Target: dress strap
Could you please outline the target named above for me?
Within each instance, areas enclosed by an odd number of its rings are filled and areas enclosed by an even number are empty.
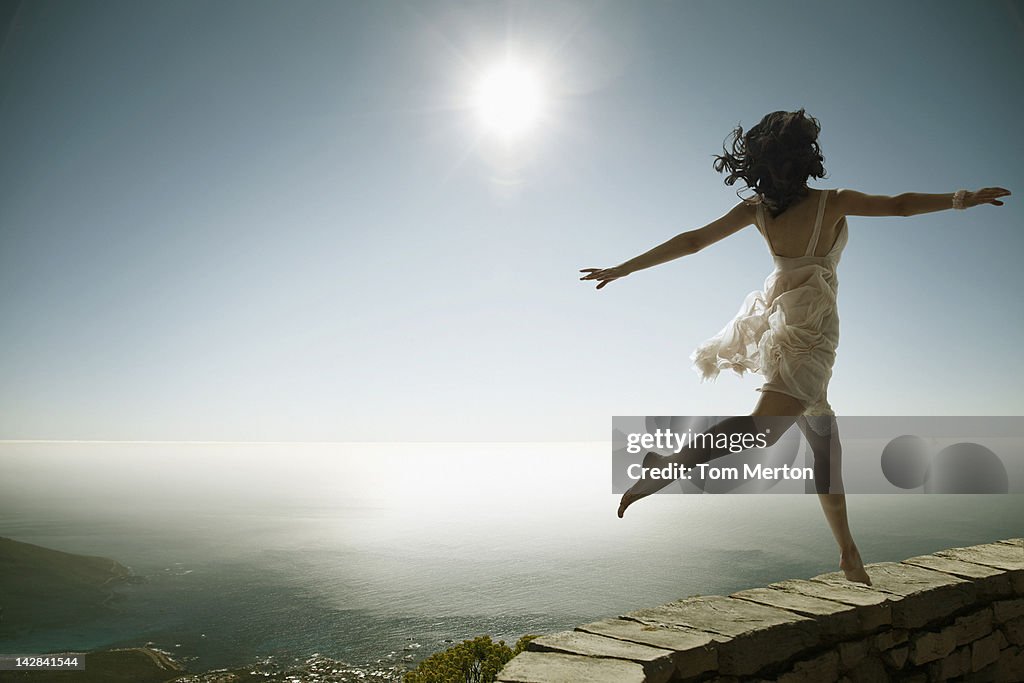
[[[763,207],[763,202],[758,202],[756,206],[756,217],[755,224],[764,237],[768,244],[769,250],[773,255],[777,254],[774,249],[769,235],[765,223]]]
[[[805,256],[812,256],[818,244],[827,194],[827,190],[823,190],[820,195],[819,206],[813,232],[809,241]]]

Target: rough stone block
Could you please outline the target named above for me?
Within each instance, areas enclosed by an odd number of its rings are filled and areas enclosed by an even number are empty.
[[[810,580],[788,580],[769,584],[769,588],[782,591],[797,593],[807,596],[841,603],[857,607],[856,612],[860,625],[861,632],[871,632],[881,627],[891,624],[892,604],[898,597],[877,591],[857,583],[849,582],[825,582]]]
[[[712,647],[716,639],[727,640],[727,637],[684,628],[661,627],[644,624],[632,620],[611,618],[589,623],[576,628],[575,630],[672,651],[671,657],[678,676],[684,678],[697,676],[703,673],[718,670],[717,650]]]
[[[1011,646],[1000,653],[1000,657],[996,664],[996,675],[995,680],[999,683],[1019,683],[1024,680],[1024,649],[1016,646]]]
[[[1011,645],[1003,633],[997,630],[992,634],[996,637],[998,645],[998,649],[1002,650],[1007,648]]]
[[[675,667],[671,657],[673,653],[669,650],[579,631],[566,631],[542,636],[529,642],[526,647],[527,651],[544,652],[557,652],[594,657],[601,657],[634,661],[643,667],[646,679],[650,683],[667,681],[674,673]]]
[[[1000,649],[1000,644],[996,633],[976,641],[971,646],[971,671],[978,671],[999,659]]]
[[[918,666],[948,656],[956,647],[956,639],[953,633],[945,630],[938,632],[925,632],[914,636],[911,641],[911,653],[910,658],[913,665]]]
[[[657,607],[638,610],[627,614],[622,617],[657,626],[683,627],[731,637],[716,644],[720,673],[727,675],[748,676],[769,665],[787,661],[806,649],[816,646],[821,640],[821,634],[811,619],[783,610],[742,600],[721,596],[701,596],[678,601]]]
[[[918,566],[963,578],[971,581],[977,590],[979,599],[989,601],[1002,598],[1011,597],[1015,594],[1015,588],[1011,578],[1011,573],[1006,570],[968,562],[948,557],[943,557],[935,555],[924,555],[905,559],[902,563]]]
[[[900,644],[908,642],[909,638],[909,632],[905,629],[891,629],[878,634],[875,638],[875,646],[878,650],[883,651],[890,649]]]
[[[968,673],[961,679],[962,683],[995,683],[997,674],[997,663],[988,666],[978,672]]]
[[[977,600],[977,591],[971,582],[954,576],[912,565],[894,562],[871,564],[872,590],[896,597],[892,607],[892,622],[894,626],[914,629],[948,617]],[[811,580],[833,584],[845,580],[840,573],[835,572],[815,577]]]
[[[587,681],[591,683],[644,683],[646,679],[642,665],[618,659],[609,659],[549,652],[537,652],[525,651],[510,660],[499,673],[497,679],[498,683],[566,683],[572,681]]]
[[[888,681],[890,678],[885,668],[879,658],[869,657],[860,662],[858,665],[846,673],[845,679],[852,683],[879,683],[883,681]]]
[[[871,639],[842,642],[838,647],[838,652],[840,659],[840,668],[844,671],[851,669],[867,656],[870,650]]]
[[[980,610],[956,618],[953,624],[946,627],[943,631],[952,634],[958,646],[964,645],[987,635],[993,631],[993,615],[991,607],[986,607]]]
[[[881,654],[881,659],[889,669],[899,670],[905,666],[909,653],[909,647],[905,646],[901,646],[886,651]]]
[[[778,683],[820,683],[824,681],[836,681],[839,675],[839,654],[834,651],[828,651],[816,657],[796,662],[790,671],[781,675],[776,679]]]
[[[1018,617],[1005,622],[999,627],[1010,644],[1020,646],[1024,646],[1024,617]]]
[[[940,660],[931,663],[927,669],[929,677],[934,681],[944,681],[963,676],[971,671],[971,650],[970,645],[958,648]]]
[[[994,618],[997,623],[1002,623],[1020,616],[1024,616],[1024,598],[1017,598],[1017,599],[998,601],[993,603]]]

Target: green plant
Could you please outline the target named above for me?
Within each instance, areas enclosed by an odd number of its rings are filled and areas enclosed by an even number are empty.
[[[528,635],[519,638],[514,648],[510,648],[502,639],[495,644],[487,634],[455,645],[424,660],[413,670],[406,673],[404,677],[404,683],[493,683],[498,673],[510,659],[524,650],[528,642],[538,636]]]

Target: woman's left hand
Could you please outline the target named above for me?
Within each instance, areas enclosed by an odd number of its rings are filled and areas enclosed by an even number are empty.
[[[587,273],[579,279],[583,280],[600,280],[597,289],[600,289],[610,282],[626,276],[630,273],[620,265],[615,267],[603,269],[595,268],[580,269],[580,273]]]

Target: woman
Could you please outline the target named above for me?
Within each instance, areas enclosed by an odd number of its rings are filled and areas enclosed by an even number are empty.
[[[846,216],[909,216],[953,208],[962,209],[983,204],[1004,205],[997,199],[1011,193],[998,187],[944,194],[903,193],[897,196],[868,195],[850,189],[826,190],[808,188],[807,178],[824,178],[823,158],[818,142],[820,123],[803,110],[771,112],[745,134],[740,126],[733,131],[732,150],[716,156],[715,171],[728,170],[726,185],[741,179],[756,193],[756,199],[743,200],[719,219],[699,229],[688,231],[614,268],[582,268],[583,280],[598,280],[597,289],[634,272],[690,255],[754,223],[764,237],[776,265],[763,290],[749,294],[736,317],[717,335],[698,347],[691,357],[703,379],[714,379],[721,369],[758,372],[767,379],[752,414],[723,420],[710,431],[723,434],[766,433],[770,447],[796,422],[814,453],[816,486],[824,513],[841,551],[840,566],[848,580],[871,584],[849,528],[841,478],[839,435],[827,392],[839,338],[839,320],[836,308],[837,267],[847,240]],[[668,457],[648,452],[642,467],[661,467],[673,463],[689,467],[729,454],[727,449],[688,448]],[[622,496],[617,515],[621,517],[629,505],[669,484],[667,480],[642,478]]]

